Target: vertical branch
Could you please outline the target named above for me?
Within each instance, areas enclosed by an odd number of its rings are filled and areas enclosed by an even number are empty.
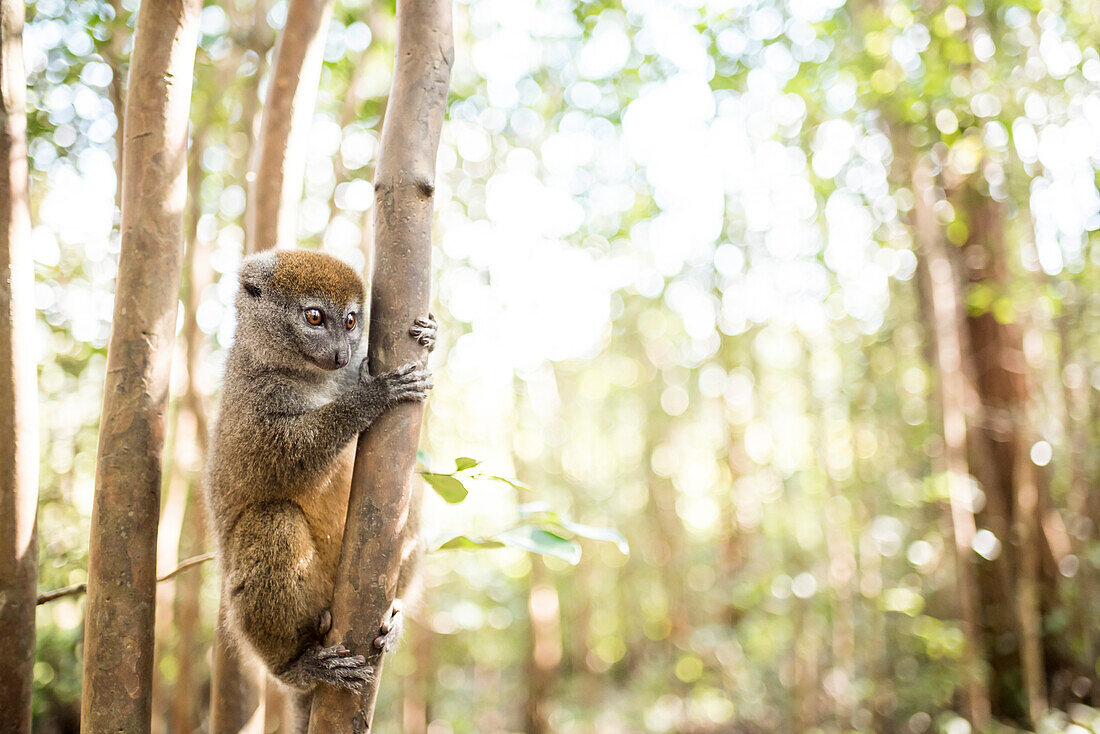
[[[394,80],[383,131],[376,179],[375,254],[370,315],[369,359],[371,373],[378,374],[422,357],[421,348],[407,335],[410,324],[428,309],[435,161],[445,108],[453,55],[450,0],[400,0],[397,6],[397,29]],[[361,695],[323,687],[314,694],[310,732],[366,732],[371,728],[382,662],[373,645],[380,622],[392,601],[398,577],[402,539],[410,509],[410,487],[423,410],[422,403],[402,403],[383,415],[359,440],[352,479],[351,496],[332,609],[333,622],[329,640],[340,640],[355,652],[367,655],[375,670],[374,678]]]
[[[181,0],[171,3],[143,3],[139,10],[126,109],[122,206],[122,240],[104,392],[91,529],[85,639],[81,725],[84,732],[148,732],[150,727],[156,543],[168,383],[175,334],[186,179],[186,142],[200,0]]]
[[[248,178],[250,184],[247,227],[248,251],[253,252],[278,246],[291,247],[296,240],[297,205],[300,197],[304,170],[304,141],[313,111],[321,71],[324,34],[331,8],[331,0],[290,0],[286,22],[276,46],[254,159]]]
[[[31,702],[35,641],[35,616],[37,569],[36,515],[38,470],[35,356],[31,347],[34,326],[33,291],[26,140],[25,75],[22,58],[23,0],[1,0],[0,5],[0,468],[0,580],[0,630],[4,630],[0,647],[0,711],[4,711],[0,730],[23,734],[31,730]]]

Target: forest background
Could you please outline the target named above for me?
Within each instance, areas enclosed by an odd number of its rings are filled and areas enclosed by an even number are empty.
[[[584,525],[617,527],[631,548],[581,539],[582,558],[530,555],[518,549],[436,551],[428,559],[426,602],[382,684],[379,732],[966,732],[972,728],[1099,732],[1100,493],[1100,192],[1100,30],[1098,2],[841,2],[472,0],[455,6],[456,55],[437,171],[434,277],[442,340],[431,361],[437,378],[422,440],[424,465],[442,473],[464,455],[483,462],[465,473],[516,476],[531,490],[469,477],[462,505],[429,496],[431,537],[489,537],[544,502]],[[115,151],[136,1],[29,1],[25,30],[41,428],[40,587],[45,590],[85,581],[98,425],[119,243]],[[158,552],[161,573],[210,547],[197,502],[204,438],[232,328],[233,277],[245,244],[247,175],[275,36],[287,19],[284,0],[223,0],[204,7],[192,102],[185,268]],[[393,4],[336,0],[327,33],[296,226],[300,247],[324,249],[362,268],[370,242],[373,169],[393,58]],[[204,731],[218,582],[207,564],[158,585],[154,731]],[[73,732],[79,711],[83,600],[67,596],[39,607],[35,711],[37,732]]]

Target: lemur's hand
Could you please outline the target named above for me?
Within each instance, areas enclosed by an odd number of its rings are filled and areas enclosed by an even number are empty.
[[[287,668],[282,675],[283,679],[294,687],[305,690],[309,690],[319,683],[351,691],[360,691],[373,676],[373,668],[367,664],[364,655],[353,655],[343,644],[325,648],[322,644],[313,644],[305,649]]]
[[[390,405],[404,401],[423,401],[427,399],[429,391],[434,387],[429,370],[420,368],[416,363],[409,363],[391,372],[374,377],[366,376],[367,384],[374,388],[380,396],[383,404]],[[366,370],[365,365],[361,370],[361,376]]]

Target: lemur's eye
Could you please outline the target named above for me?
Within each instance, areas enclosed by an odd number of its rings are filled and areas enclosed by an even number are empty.
[[[314,308],[310,308],[305,310],[305,318],[310,325],[319,326],[323,323],[323,315],[320,309]]]
[[[346,322],[345,322],[347,330],[351,330],[355,327],[356,323],[356,313],[349,313],[346,318]]]

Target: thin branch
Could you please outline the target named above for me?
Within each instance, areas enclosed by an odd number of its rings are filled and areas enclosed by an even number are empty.
[[[87,583],[85,582],[42,593],[37,598],[37,605],[41,605],[64,597],[78,595],[85,593],[87,589]],[[190,568],[214,559],[213,552],[189,558],[183,561],[173,570],[157,578],[157,583],[163,582]]]

